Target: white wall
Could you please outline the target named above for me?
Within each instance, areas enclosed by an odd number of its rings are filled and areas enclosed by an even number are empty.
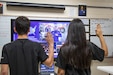
[[[28,9],[19,7],[17,8],[13,7],[7,8],[6,4],[7,3],[3,2],[4,6],[4,14],[2,15],[22,15],[29,16],[33,16],[37,17],[35,16],[48,17],[79,17],[78,14],[78,8],[76,7],[70,7],[66,6],[66,10],[63,12],[59,11],[55,11],[54,9],[54,11],[46,9],[42,10],[40,10],[37,8]],[[109,7],[113,7],[113,1],[111,0],[55,0],[57,1],[53,0],[0,0],[3,1],[13,1],[22,2],[37,3],[51,4],[55,4],[68,5],[73,5],[86,4],[88,6],[96,6]],[[87,16],[85,17],[82,18],[112,18],[113,16],[113,9],[103,8],[92,8],[88,7],[87,10]]]
[[[94,6],[113,6],[112,2],[113,4],[113,0],[55,0],[57,1],[53,0],[0,0],[3,1],[8,1],[21,2],[25,2],[34,3],[38,3],[51,4],[62,4],[66,5],[64,4],[73,5],[84,4]]]
[[[7,2],[2,2],[3,4],[4,13],[2,14],[0,14],[1,15],[17,16],[20,15],[35,17],[50,17],[65,18],[73,18],[77,17],[82,18],[113,18],[113,9],[103,8],[92,8],[88,7],[87,10],[87,16],[85,17],[79,17],[78,14],[78,8],[76,7],[67,7],[67,5],[65,11],[61,11],[51,10],[46,9],[42,10],[43,9],[33,8],[31,9],[18,7],[14,8],[16,7],[11,7],[7,8],[6,3]],[[58,4],[69,5],[73,5],[86,4],[88,6],[96,6],[109,7],[113,7],[113,0],[0,0],[3,1],[11,1],[22,2],[37,3],[52,4]],[[96,69],[97,66],[102,65],[113,65],[113,58],[104,58],[106,59],[102,62],[101,63],[96,61],[93,61],[92,68],[91,66],[92,71],[92,75],[107,75],[109,74],[100,71]],[[56,69],[57,71],[57,68]]]

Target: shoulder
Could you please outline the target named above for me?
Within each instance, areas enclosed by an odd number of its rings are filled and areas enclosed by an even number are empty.
[[[2,47],[8,48],[12,46],[14,42],[15,41],[4,44],[4,46]]]
[[[87,44],[89,47],[96,46],[96,44],[92,43],[94,42],[88,41],[87,40]]]
[[[99,49],[101,50],[100,46],[95,43],[91,42],[88,42],[88,44],[91,48],[96,50]]]

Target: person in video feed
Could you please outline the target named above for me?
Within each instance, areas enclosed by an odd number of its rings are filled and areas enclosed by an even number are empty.
[[[55,30],[51,32],[54,38],[55,43],[56,42],[57,42],[61,41],[59,40],[62,35],[61,35],[60,31],[59,31],[57,26],[55,26],[54,29]]]

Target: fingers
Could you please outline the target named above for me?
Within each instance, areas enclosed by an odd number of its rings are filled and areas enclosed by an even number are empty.
[[[53,45],[54,43],[54,41],[51,33],[49,32],[47,32],[47,36],[45,38],[48,43],[48,44]]]
[[[47,32],[46,37],[52,37],[52,34],[49,32]]]
[[[45,34],[45,38],[50,37],[52,36],[50,32],[48,32]]]
[[[45,36],[46,41],[51,42],[53,41],[53,38],[51,33],[49,32],[47,32],[46,37]]]
[[[102,36],[102,33],[101,26],[102,25],[98,24],[95,31],[97,36]]]
[[[100,29],[101,27],[101,25],[99,23],[97,26],[97,29]]]
[[[99,24],[98,23],[95,31],[100,31],[101,29],[101,25]]]

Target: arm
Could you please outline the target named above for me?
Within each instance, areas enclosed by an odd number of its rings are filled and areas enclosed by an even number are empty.
[[[48,32],[46,38],[47,41],[49,45],[49,52],[48,57],[43,63],[46,65],[51,67],[53,65],[54,59],[54,43],[53,39],[52,34]]]
[[[1,64],[1,74],[0,75],[8,75],[8,64]]]
[[[101,48],[104,50],[105,54],[106,57],[108,54],[108,49],[104,38],[102,32],[101,27],[98,23],[96,30],[96,34],[99,38],[101,44]]]
[[[65,75],[65,70],[61,69],[62,68],[58,68],[58,74],[56,75]]]

